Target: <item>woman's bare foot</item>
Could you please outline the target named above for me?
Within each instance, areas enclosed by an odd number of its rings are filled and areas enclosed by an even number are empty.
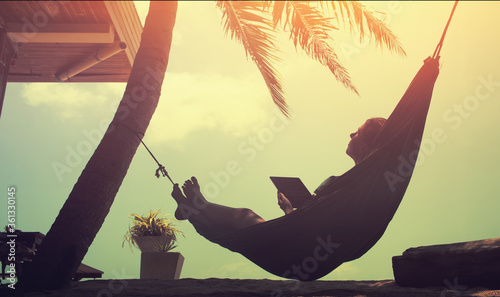
[[[186,181],[182,187],[182,192],[178,184],[175,184],[173,190],[171,194],[176,201],[178,205],[174,215],[179,220],[184,220],[188,219],[193,215],[198,215],[202,209],[204,209],[209,203],[202,194],[200,190],[200,187],[196,178],[192,177],[191,179]]]
[[[178,205],[174,215],[175,215],[176,219],[180,220],[184,220],[188,219],[188,214],[185,210],[185,209],[192,208],[192,206],[190,202],[182,193],[180,189],[178,184],[176,183],[171,194],[172,196],[176,201]]]
[[[190,180],[186,180],[183,186],[182,186],[184,194],[193,206],[199,209],[201,209],[205,208],[208,203],[209,203],[205,198],[201,192],[199,184],[196,178],[192,177]]]

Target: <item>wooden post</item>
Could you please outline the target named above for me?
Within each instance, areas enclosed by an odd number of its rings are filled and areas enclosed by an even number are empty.
[[[1,116],[6,89],[9,71],[10,66],[14,55],[14,49],[12,45],[10,40],[7,35],[4,28],[0,28],[0,118]]]

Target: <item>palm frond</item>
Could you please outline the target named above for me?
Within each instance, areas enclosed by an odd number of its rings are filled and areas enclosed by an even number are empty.
[[[273,66],[272,62],[280,61],[274,53],[279,51],[275,43],[275,38],[273,30],[273,23],[269,20],[262,16],[262,12],[265,7],[266,3],[259,1],[216,1],[216,5],[222,12],[222,20],[224,28],[226,34],[230,34],[231,38],[236,40],[244,46],[246,55],[254,61],[262,75],[274,102],[285,116],[289,117],[289,109],[286,103],[279,74]]]
[[[382,20],[376,16],[376,13],[371,11],[363,4],[358,1],[331,1],[331,6],[336,16],[338,16],[337,10],[339,10],[342,18],[344,22],[348,22],[352,33],[356,29],[359,31],[360,41],[362,41],[368,36],[370,39],[374,37],[377,46],[385,45],[389,50],[401,55],[406,55],[404,50],[396,35],[392,32]]]
[[[274,1],[273,9],[272,11],[273,21],[273,25],[275,29],[281,20],[283,12],[287,3],[287,1]]]
[[[329,43],[331,38],[328,32],[337,28],[332,25],[331,18],[327,18],[315,8],[309,5],[308,2],[286,1],[286,19],[284,27],[290,29],[290,39],[293,40],[295,47],[299,46],[312,58],[318,61],[322,64],[328,67],[338,81],[342,83],[345,87],[353,91],[358,94],[356,89],[351,80],[347,70],[340,62],[333,47]]]

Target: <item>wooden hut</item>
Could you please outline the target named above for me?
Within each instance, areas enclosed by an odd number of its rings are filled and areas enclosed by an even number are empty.
[[[143,29],[133,2],[129,1],[0,1],[0,114],[1,116],[7,83],[18,82],[25,83],[42,82],[46,83],[127,82],[140,42],[141,34]],[[102,272],[82,263],[75,278],[101,277]],[[37,235],[39,240],[43,236],[39,233],[32,233]],[[33,249],[37,249],[34,238]]]
[[[0,1],[0,116],[1,114],[7,82],[52,82],[56,83],[69,82],[127,82],[140,41],[142,28],[136,9],[132,1]]]

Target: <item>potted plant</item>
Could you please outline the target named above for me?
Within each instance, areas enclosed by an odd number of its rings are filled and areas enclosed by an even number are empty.
[[[177,239],[177,235],[179,234],[183,235],[183,233],[177,229],[173,227],[173,223],[178,221],[171,218],[165,218],[165,215],[160,215],[160,210],[155,211],[150,211],[147,216],[140,216],[136,214],[131,214],[133,224],[125,234],[122,246],[127,242],[129,243],[131,250],[133,246],[139,248],[143,252],[156,252],[159,246],[168,247],[168,251],[176,247],[175,243]]]
[[[176,247],[177,235],[180,234],[184,236],[182,232],[173,227],[173,223],[178,221],[174,219],[166,218],[164,214],[160,216],[160,210],[156,211],[150,211],[147,216],[140,216],[136,214],[131,214],[133,224],[125,234],[122,248],[126,241],[129,243],[131,250],[133,245],[141,250],[141,256],[140,279],[178,279],[182,269],[184,258],[179,252],[169,252]]]

